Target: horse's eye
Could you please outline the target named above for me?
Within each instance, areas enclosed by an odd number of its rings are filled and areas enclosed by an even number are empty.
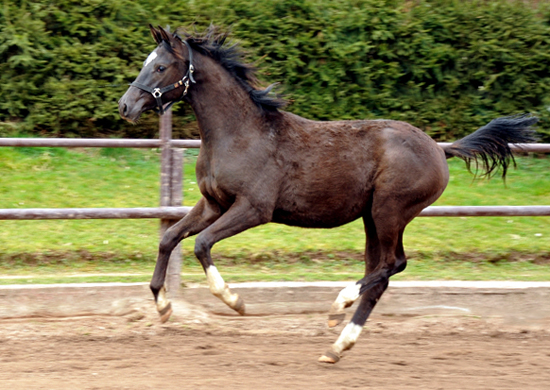
[[[156,71],[160,73],[165,71],[166,69],[166,67],[165,67],[161,65],[161,66],[158,67]]]

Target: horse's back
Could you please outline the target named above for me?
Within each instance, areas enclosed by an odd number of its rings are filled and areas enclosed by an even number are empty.
[[[409,193],[426,193],[425,198],[437,198],[446,186],[448,174],[444,153],[433,140],[420,130],[404,122],[385,120],[369,120],[322,122],[310,121],[289,113],[290,124],[282,131],[279,148],[279,158],[283,171],[278,201],[273,216],[273,221],[305,227],[332,227],[344,224],[363,216],[370,206],[374,191],[405,195]]]

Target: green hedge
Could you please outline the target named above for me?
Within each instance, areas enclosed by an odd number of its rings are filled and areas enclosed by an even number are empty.
[[[260,69],[260,76],[267,83],[282,82],[281,90],[292,102],[289,110],[312,119],[390,118],[408,121],[420,127],[438,140],[450,140],[463,136],[497,116],[529,111],[543,118],[539,129],[545,142],[550,142],[550,5],[527,6],[520,0],[408,0],[273,0],[266,2],[239,0],[160,2],[153,0],[120,1],[96,0],[21,1],[5,0],[0,12],[0,93],[0,133],[20,131],[60,136],[120,136],[153,137],[157,128],[157,117],[149,113],[138,126],[127,125],[119,118],[116,103],[127,87],[104,87],[111,84],[127,84],[136,76],[145,57],[154,47],[147,25],[195,26],[200,30],[211,23],[230,29]],[[176,109],[175,131],[180,136],[196,135],[190,111],[181,103]]]

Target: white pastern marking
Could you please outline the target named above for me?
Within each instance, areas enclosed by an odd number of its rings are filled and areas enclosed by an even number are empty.
[[[350,285],[344,288],[339,294],[332,306],[334,313],[342,312],[344,308],[350,306],[359,298],[361,285],[357,283],[357,284]]]
[[[144,67],[148,65],[158,56],[156,52],[157,51],[152,51],[147,58],[144,63]]]
[[[341,352],[351,348],[357,340],[363,328],[363,327],[356,324],[350,321],[343,330],[339,337],[332,347],[333,351],[339,355]]]
[[[166,290],[164,286],[160,289],[158,296],[157,297],[157,309],[158,311],[162,311],[170,302],[166,297]]]
[[[360,296],[360,292],[361,284],[357,283],[356,284],[348,286],[341,291],[337,299],[337,300],[342,302],[345,304],[352,303],[356,301],[359,297]]]
[[[206,271],[207,280],[210,289],[213,294],[218,295],[222,294],[225,287],[225,283],[222,277],[219,272],[215,266],[209,266]]]
[[[206,271],[207,280],[210,290],[212,294],[218,297],[225,303],[229,306],[234,307],[237,302],[238,298],[238,294],[232,294],[223,279],[219,272],[215,266],[209,266]]]

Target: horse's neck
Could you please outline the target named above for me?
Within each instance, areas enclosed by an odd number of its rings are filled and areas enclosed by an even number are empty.
[[[253,124],[261,120],[261,113],[245,90],[224,69],[205,69],[200,82],[190,86],[193,90],[190,102],[197,118],[202,142],[205,147],[214,147],[219,146],[224,147],[233,140],[243,137],[250,137],[250,132],[258,129]]]

